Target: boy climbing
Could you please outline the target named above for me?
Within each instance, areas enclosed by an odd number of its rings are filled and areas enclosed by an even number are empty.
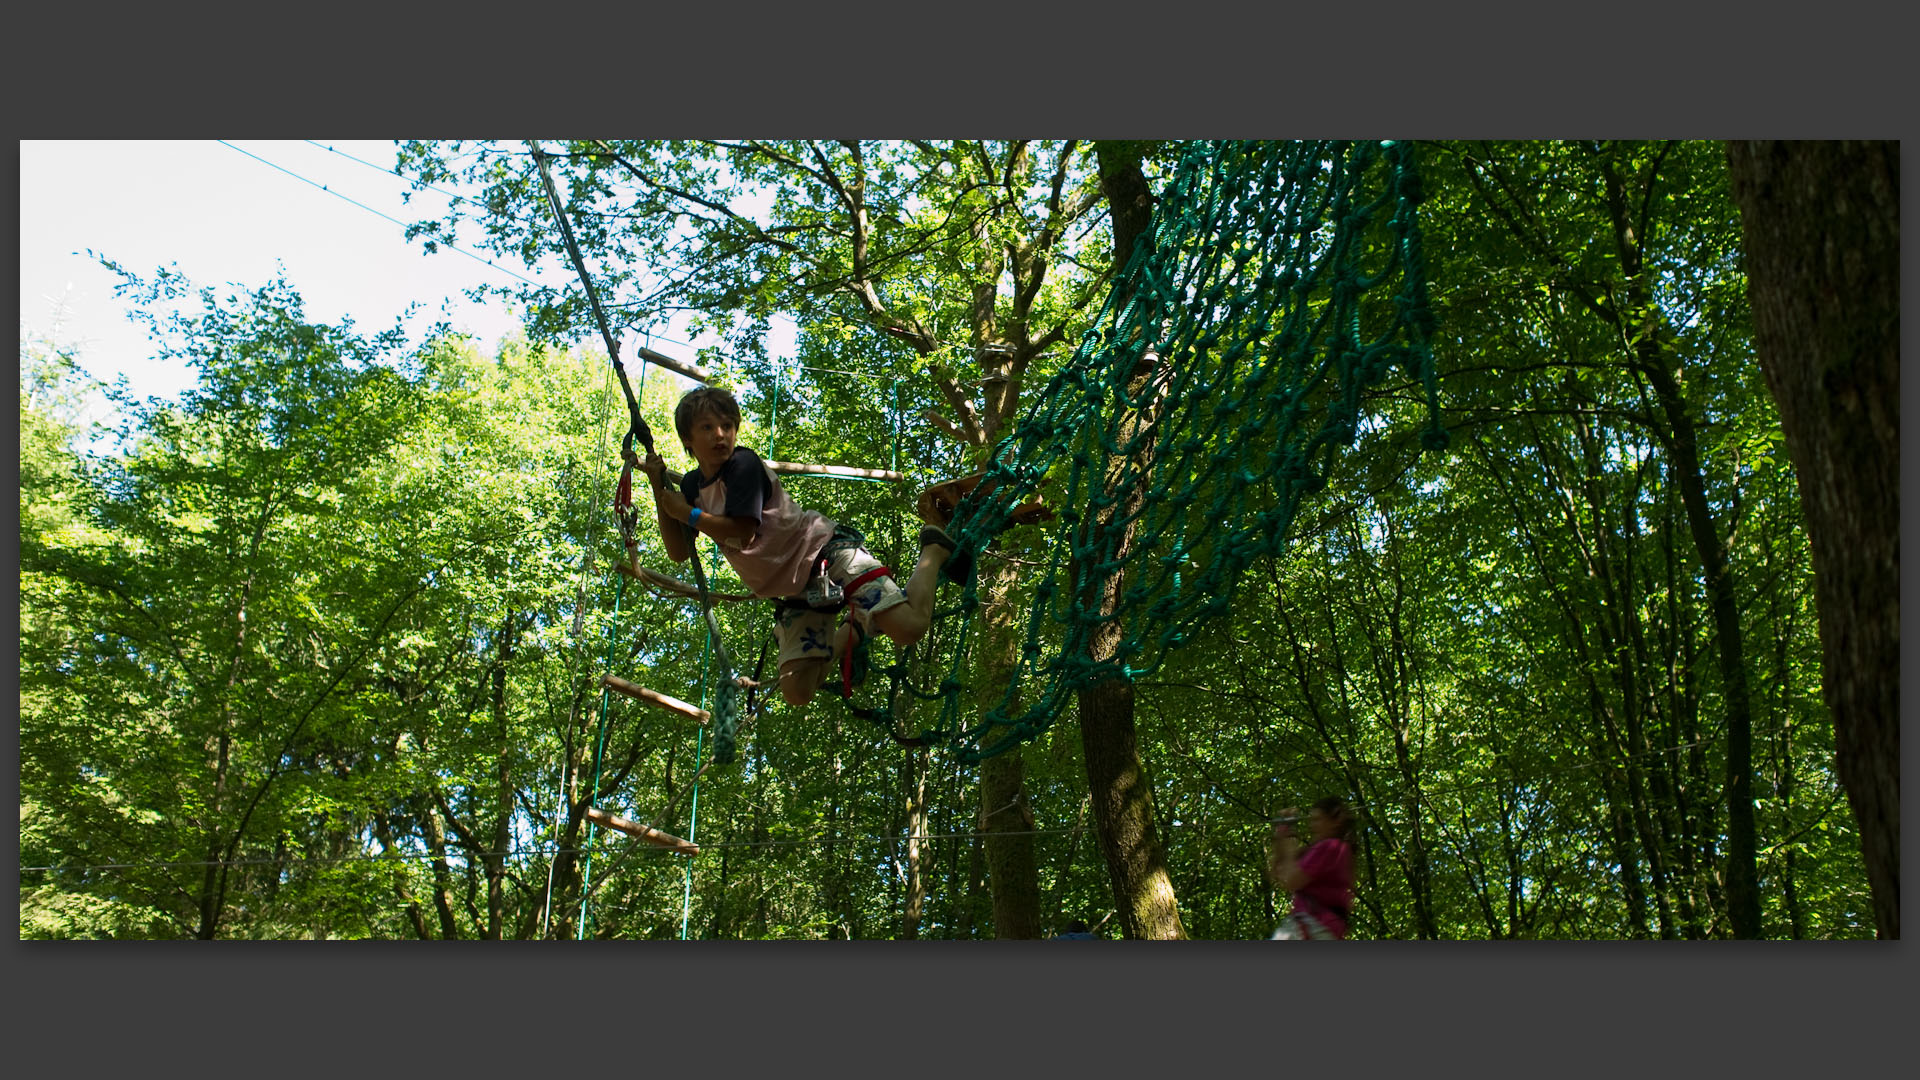
[[[850,650],[878,629],[902,649],[919,640],[929,626],[939,574],[954,549],[954,541],[935,524],[921,530],[919,558],[904,588],[864,546],[864,538],[853,529],[796,504],[764,461],[752,450],[735,444],[742,414],[730,391],[702,386],[686,393],[675,409],[675,430],[698,469],[683,476],[670,472],[656,452],[638,463],[651,482],[663,544],[673,562],[684,562],[693,555],[693,532],[711,536],[747,588],[756,596],[774,600],[781,696],[792,706],[805,706],[833,671],[832,660],[850,657]],[[833,619],[843,607],[848,615],[836,630]],[[849,664],[846,682],[858,682]]]

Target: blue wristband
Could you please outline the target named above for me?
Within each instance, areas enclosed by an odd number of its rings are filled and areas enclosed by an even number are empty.
[[[692,507],[688,526],[697,528],[697,522],[702,512],[699,507]]]

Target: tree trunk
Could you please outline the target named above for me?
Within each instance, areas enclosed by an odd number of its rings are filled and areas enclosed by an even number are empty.
[[[1040,936],[1038,876],[1034,857],[1033,814],[1024,792],[1024,758],[1018,748],[983,761],[981,777],[982,806],[980,828],[984,835],[988,880],[991,888],[994,937],[1001,939],[1034,939]]]
[[[1887,142],[1732,142],[1728,148],[1731,183],[1745,228],[1749,288],[1758,358],[1777,405],[1800,488],[1813,559],[1823,652],[1823,691],[1834,725],[1837,769],[1855,814],[1880,938],[1899,937],[1899,717],[1898,468],[1899,302],[1898,143]]]
[[[1117,280],[1134,252],[1137,241],[1150,230],[1152,215],[1152,195],[1141,166],[1142,157],[1152,144],[1138,141],[1098,141],[1095,148],[1103,193],[1110,208],[1114,236],[1113,263]]]
[[[1728,913],[1735,938],[1761,937],[1756,863],[1756,828],[1753,808],[1751,710],[1739,606],[1732,571],[1708,498],[1693,421],[1665,357],[1650,355],[1660,350],[1649,332],[1642,348],[1645,371],[1670,426],[1669,450],[1691,537],[1702,564],[1716,639],[1727,728],[1726,759],[1726,799],[1728,808],[1726,870]]]
[[[1134,687],[1129,680],[1117,678],[1077,692],[1083,754],[1097,834],[1106,863],[1123,934],[1130,939],[1180,939],[1185,938],[1164,853],[1155,829],[1151,792],[1137,748]],[[1101,142],[1096,147],[1103,190],[1112,211],[1114,235],[1113,262],[1122,269],[1151,224],[1151,197],[1140,163],[1143,144]],[[1104,622],[1089,645],[1092,660],[1111,659],[1120,640],[1117,622]],[[1096,598],[1102,612],[1112,612],[1124,587],[1124,572],[1107,581]],[[1140,498],[1137,487],[1126,503],[1100,518],[1130,517]],[[1130,525],[1120,542],[1117,558],[1124,562],[1133,540]],[[1110,462],[1109,471],[1151,467],[1151,462]],[[1144,356],[1132,382],[1149,374],[1151,361]],[[1105,524],[1096,517],[1088,521],[1089,530]]]
[[[423,809],[422,820],[426,828],[428,848],[432,858],[432,869],[434,881],[433,900],[440,927],[442,941],[458,940],[461,936],[453,905],[451,870],[447,856],[447,835],[438,810],[430,800],[424,800],[426,804]]]
[[[1135,718],[1136,692],[1131,680],[1115,678],[1076,692],[1081,738],[1094,821],[1124,935],[1130,939],[1179,940],[1185,937],[1164,852],[1154,824],[1152,790],[1138,752]],[[1108,619],[1097,628],[1088,646],[1091,660],[1111,660],[1120,641],[1120,623]],[[1102,583],[1096,602],[1103,615],[1114,611],[1128,577],[1123,570]],[[1111,512],[1130,518],[1138,503],[1137,492]],[[1116,554],[1124,562],[1132,543],[1132,527],[1128,526]],[[1100,515],[1088,520],[1089,529],[1101,527]]]
[[[1638,180],[1645,191],[1629,192],[1627,183],[1606,160],[1601,170],[1625,287],[1625,310],[1606,309],[1618,328],[1633,343],[1635,368],[1650,384],[1667,427],[1656,432],[1672,462],[1672,477],[1679,487],[1690,536],[1702,565],[1715,634],[1727,728],[1725,780],[1727,809],[1726,891],[1729,917],[1735,938],[1758,938],[1761,932],[1756,863],[1757,842],[1752,790],[1751,707],[1744,653],[1744,638],[1732,566],[1709,500],[1694,416],[1699,408],[1683,392],[1681,360],[1669,346],[1672,335],[1655,302],[1653,286],[1645,262],[1644,220],[1637,223],[1630,206],[1651,194],[1657,179],[1657,165]]]
[[[991,893],[994,937],[1001,939],[1032,939],[1040,937],[1040,893],[1034,847],[1034,813],[1024,789],[1024,748],[1018,745],[981,763],[978,830],[983,832],[988,885]],[[990,584],[985,585],[981,618],[982,670],[1008,672],[1014,669],[1017,630],[1006,594],[1012,583],[1008,568],[997,568]],[[1002,690],[1001,682],[990,679],[978,689],[980,707],[985,710]],[[984,736],[983,743],[1003,736],[1006,729],[995,727]]]
[[[901,936],[903,940],[917,939],[924,913],[926,890],[926,861],[927,843],[923,838],[928,831],[928,783],[931,770],[931,748],[922,748],[911,758],[910,772],[913,789],[906,817],[907,839],[907,873],[905,907]]]
[[[986,868],[984,838],[977,836],[969,838],[964,886],[950,890],[954,898],[955,915],[952,920],[955,939],[966,940],[975,936],[975,909],[974,898],[978,895],[985,880]],[[958,878],[959,859],[957,846],[953,861],[955,873]]]
[[[1150,787],[1138,754],[1134,721],[1135,690],[1130,682],[1115,680],[1081,692],[1078,696],[1084,756],[1097,835],[1106,863],[1123,934],[1130,939],[1179,940],[1185,937],[1164,852],[1155,830]]]
[[[499,741],[495,765],[495,820],[488,851],[480,856],[486,875],[488,903],[485,940],[502,940],[505,914],[505,859],[511,836],[514,790],[511,771],[512,745],[507,706],[507,669],[513,658],[517,626],[513,612],[509,610],[503,620],[490,677],[490,693],[492,713]]]

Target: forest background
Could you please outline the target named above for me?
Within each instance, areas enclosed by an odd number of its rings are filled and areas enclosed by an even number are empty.
[[[32,937],[1033,937],[1082,918],[1111,936],[1260,938],[1285,907],[1261,874],[1266,821],[1279,807],[1341,793],[1362,811],[1356,937],[1872,937],[1873,905],[1823,699],[1811,553],[1779,416],[1756,363],[1740,224],[1720,143],[1422,145],[1447,451],[1419,451],[1417,386],[1384,384],[1369,394],[1378,428],[1301,514],[1288,551],[1246,578],[1227,617],[1136,692],[1129,729],[1091,747],[1076,717],[983,767],[900,746],[829,698],[751,720],[738,764],[689,781],[704,750],[698,732],[615,699],[601,769],[592,769],[603,671],[692,698],[712,671],[692,608],[620,585],[609,505],[624,417],[578,293],[525,292],[526,334],[487,351],[458,334],[419,343],[308,319],[294,281],[210,291],[169,272],[124,272],[127,297],[198,379],[175,403],[118,393],[118,449],[100,453],[79,420],[86,359],[56,340],[22,342],[22,936]],[[901,469],[904,485],[789,478],[802,502],[861,523],[883,557],[910,563],[912,492],[967,469],[1091,322],[1110,283],[1115,239],[1169,164],[1168,145],[1014,143],[574,144],[555,166],[599,288],[630,326],[685,308],[722,341],[697,359],[743,395],[750,444],[782,459]],[[406,145],[399,171],[476,197],[418,233],[440,245],[466,217],[498,252],[551,257],[559,242],[525,146]],[[589,804],[697,835],[705,851],[691,860],[586,828]],[[1022,554],[1049,538],[1021,532],[987,560],[990,608],[1020,611]],[[654,369],[637,386],[658,433],[685,381]],[[736,654],[756,655],[767,613],[756,604],[722,614]],[[767,346],[774,316],[799,326],[790,353]],[[1089,760],[1131,739],[1117,772]]]

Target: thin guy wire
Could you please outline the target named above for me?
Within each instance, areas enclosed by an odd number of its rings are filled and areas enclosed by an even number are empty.
[[[406,228],[408,224],[306,177],[224,140],[214,140],[221,144],[343,200],[383,219]],[[543,287],[539,282],[447,241],[443,246],[534,286]]]
[[[382,173],[404,180],[419,190],[431,191],[456,201],[484,209],[483,205],[468,197],[408,177],[396,170],[383,167],[315,140],[308,139],[303,141]],[[881,381],[898,381],[895,377],[832,369],[797,365],[803,370],[826,372]],[[647,330],[649,337],[656,337],[662,342],[697,350],[700,346]],[[502,215],[524,224],[533,223],[531,218]],[[723,359],[734,362],[734,358],[722,354]],[[940,343],[947,347],[963,347],[947,343]]]
[[[329,145],[324,144],[314,140],[303,140],[311,145],[341,156],[379,172],[404,180],[419,190],[431,191],[444,196],[455,201],[474,206],[484,210],[485,206],[471,198],[408,177],[396,170],[386,168],[365,160]],[[663,342],[697,350],[699,346],[652,331],[639,331],[645,334],[649,339],[656,338]],[[521,216],[507,215],[500,215],[523,224],[533,224],[535,219]],[[455,245],[447,244],[456,250],[460,250]],[[870,378],[883,378],[878,376],[862,376]],[[723,359],[732,360],[732,358],[723,356]],[[529,283],[538,285],[540,283],[528,281]],[[858,373],[844,373],[848,374],[860,374]],[[490,261],[488,265],[493,265]]]
[[[457,202],[464,203],[483,210],[487,209],[484,205],[470,198],[406,176],[396,170],[374,164],[330,145],[323,144],[315,140],[303,140],[311,145],[341,156],[387,175],[393,176],[407,182],[416,189],[434,192]],[[522,224],[533,224],[535,219],[510,215],[502,215]]]

